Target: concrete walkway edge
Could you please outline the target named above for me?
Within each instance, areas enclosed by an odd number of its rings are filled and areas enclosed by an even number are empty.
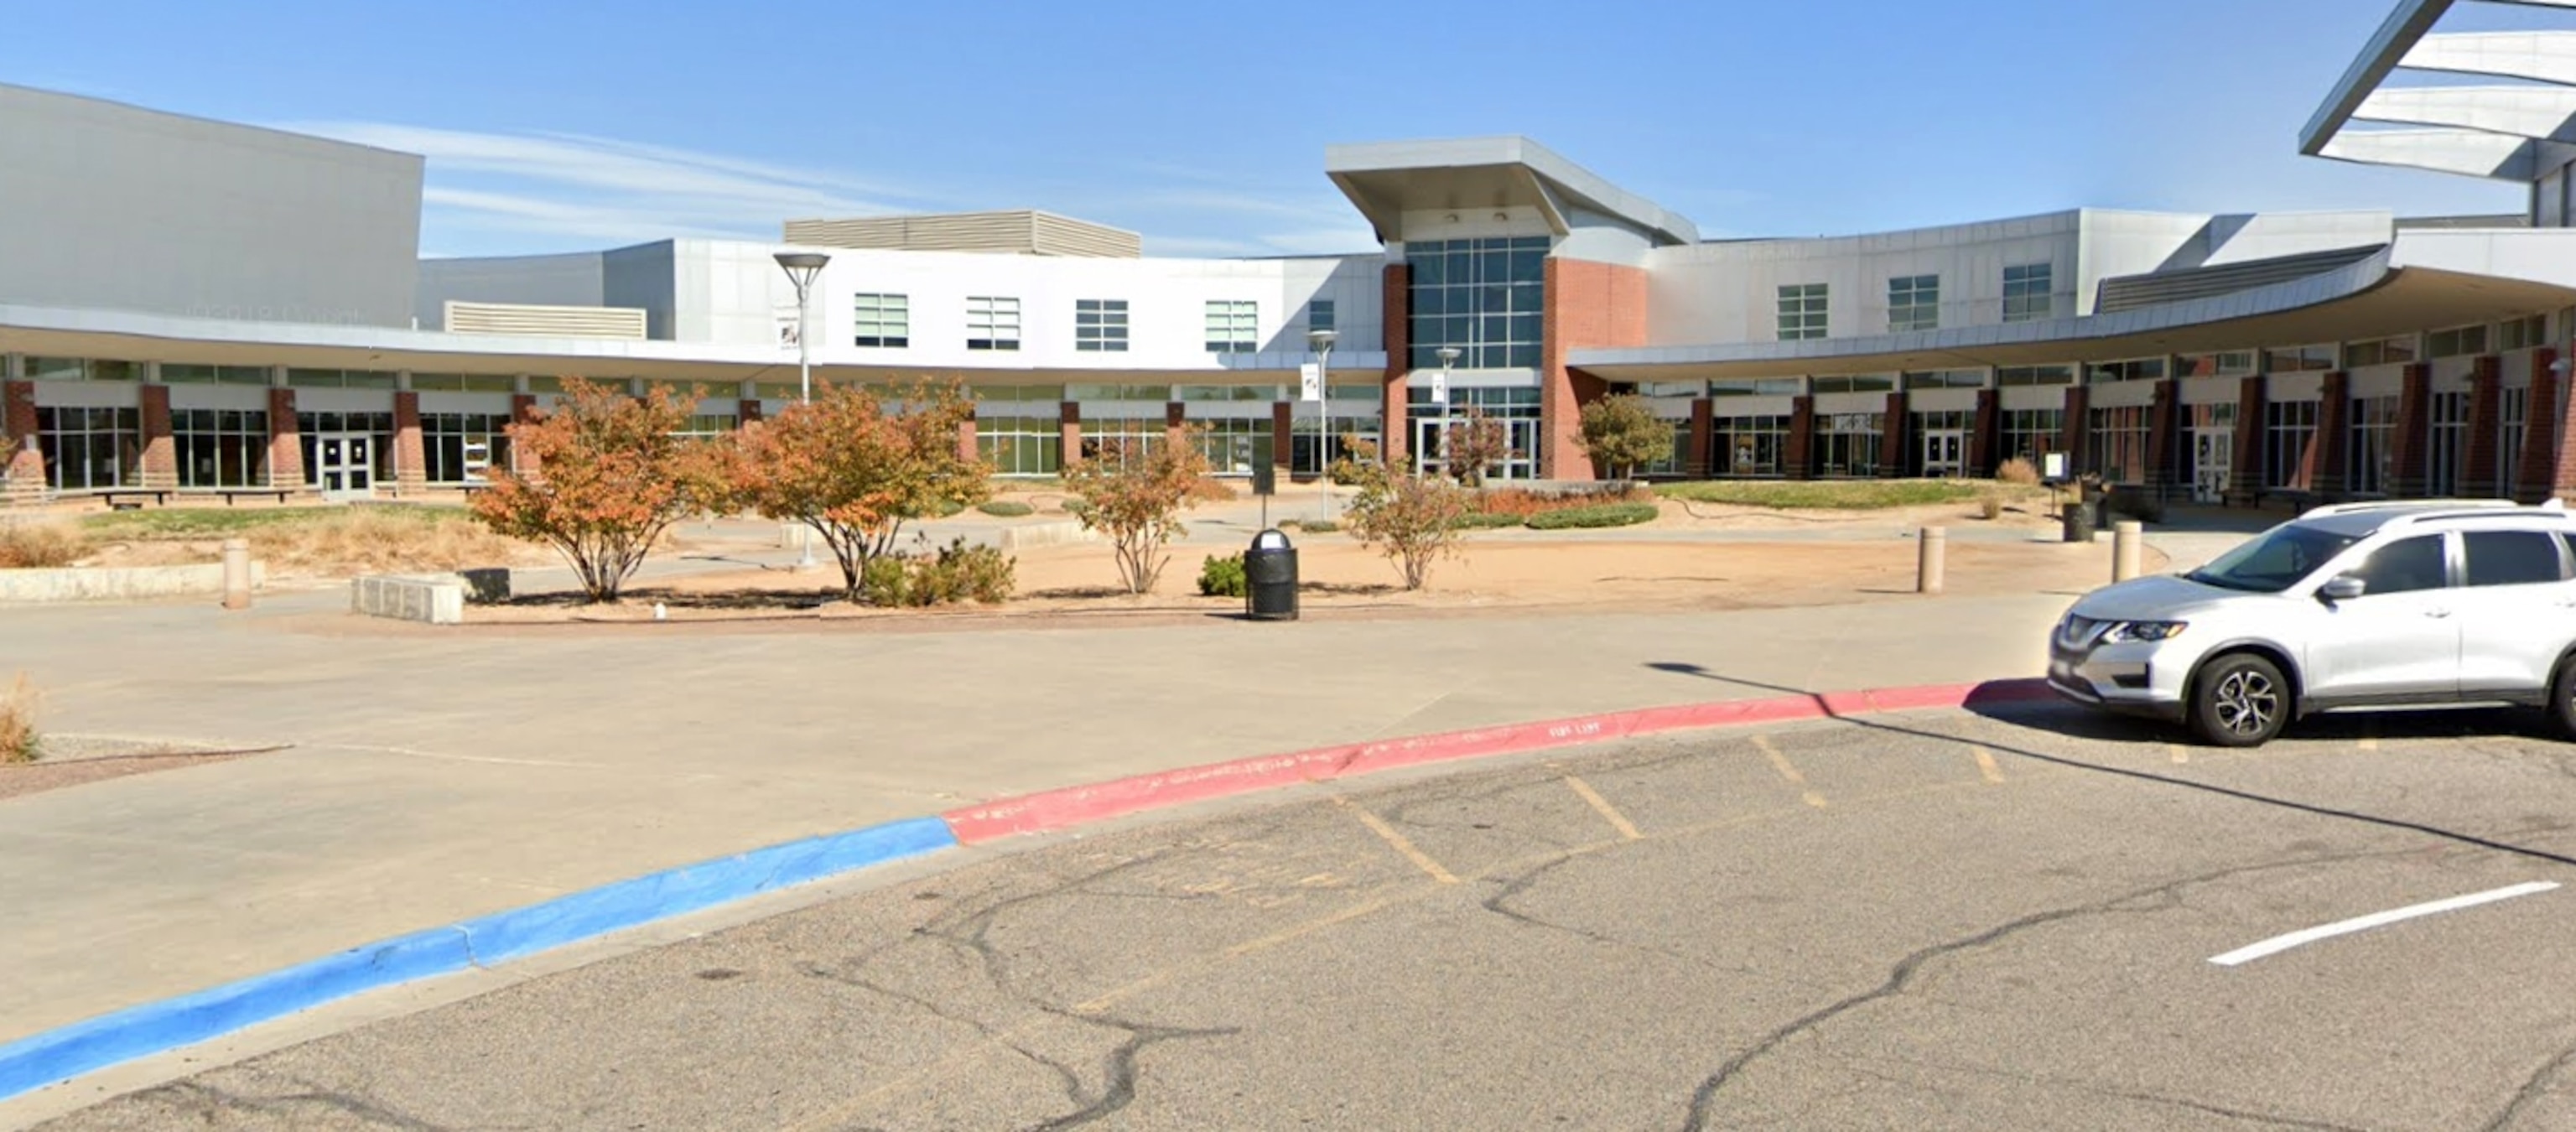
[[[0,1102],[113,1066],[211,1040],[331,1002],[404,983],[485,967],[777,890],[958,847],[1087,824],[1175,806],[1408,766],[1524,753],[1673,732],[2037,700],[2052,695],[2041,681],[2020,680],[1725,701],[1637,710],[1340,746],[1237,760],[1052,791],[778,845],[637,877],[533,905],[389,939],[195,993],[128,1008],[0,1046]]]

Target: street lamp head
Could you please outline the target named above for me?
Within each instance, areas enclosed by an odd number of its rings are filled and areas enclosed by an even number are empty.
[[[1462,354],[1462,350],[1455,346],[1442,346],[1437,349],[1437,354],[1444,368],[1450,368]]]
[[[773,257],[801,292],[807,287],[829,261],[830,257],[825,253],[805,251],[776,252]]]
[[[2550,363],[2549,370],[2555,374],[2564,375],[2570,372],[2576,365],[2571,365],[2570,360],[2562,359]]]
[[[1311,349],[1318,353],[1329,353],[1337,339],[1337,332],[1329,329],[1309,330],[1308,337]]]

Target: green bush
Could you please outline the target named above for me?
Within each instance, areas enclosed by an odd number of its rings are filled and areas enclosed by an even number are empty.
[[[1525,521],[1523,516],[1504,513],[1472,512],[1459,518],[1454,526],[1462,530],[1482,530],[1522,526]]]
[[[883,555],[870,560],[865,571],[862,590],[870,604],[887,607],[925,607],[969,601],[992,605],[1008,600],[1015,588],[1015,560],[992,547],[968,544],[962,536],[931,554]]]
[[[1206,556],[1197,585],[1201,596],[1222,597],[1245,597],[1248,592],[1248,581],[1243,556],[1240,552],[1222,557]]]
[[[1006,499],[995,499],[979,505],[978,510],[987,515],[998,517],[1023,517],[1035,514],[1035,508],[1030,504],[1022,501]]]
[[[1341,525],[1338,521],[1330,520],[1311,519],[1298,521],[1298,528],[1305,533],[1332,533],[1341,530]]]
[[[1641,524],[1654,520],[1660,513],[1655,505],[1642,503],[1598,505],[1545,512],[1529,517],[1526,521],[1527,527],[1537,530],[1616,527]]]
[[[950,518],[962,513],[965,509],[965,504],[953,499],[944,499],[939,501],[934,511],[934,518]]]

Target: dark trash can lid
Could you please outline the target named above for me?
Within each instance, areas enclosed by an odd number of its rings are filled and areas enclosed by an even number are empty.
[[[1274,528],[1262,531],[1255,538],[1252,544],[1253,550],[1285,550],[1291,548],[1291,543],[1283,532]]]

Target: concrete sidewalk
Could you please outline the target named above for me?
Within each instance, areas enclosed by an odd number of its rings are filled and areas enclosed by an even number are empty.
[[[349,620],[339,592],[288,595],[236,616],[193,605],[0,610],[0,667],[25,670],[46,690],[52,731],[261,745],[292,742],[289,751],[0,801],[0,970],[0,1041],[387,937],[693,861],[997,797],[1252,754],[1622,709],[1815,691],[2028,677],[2042,668],[2045,631],[2071,598],[2057,593],[1736,612],[1566,616],[1530,614],[1379,620],[1329,613],[1299,623],[905,631],[835,626],[634,626],[442,631]]]

